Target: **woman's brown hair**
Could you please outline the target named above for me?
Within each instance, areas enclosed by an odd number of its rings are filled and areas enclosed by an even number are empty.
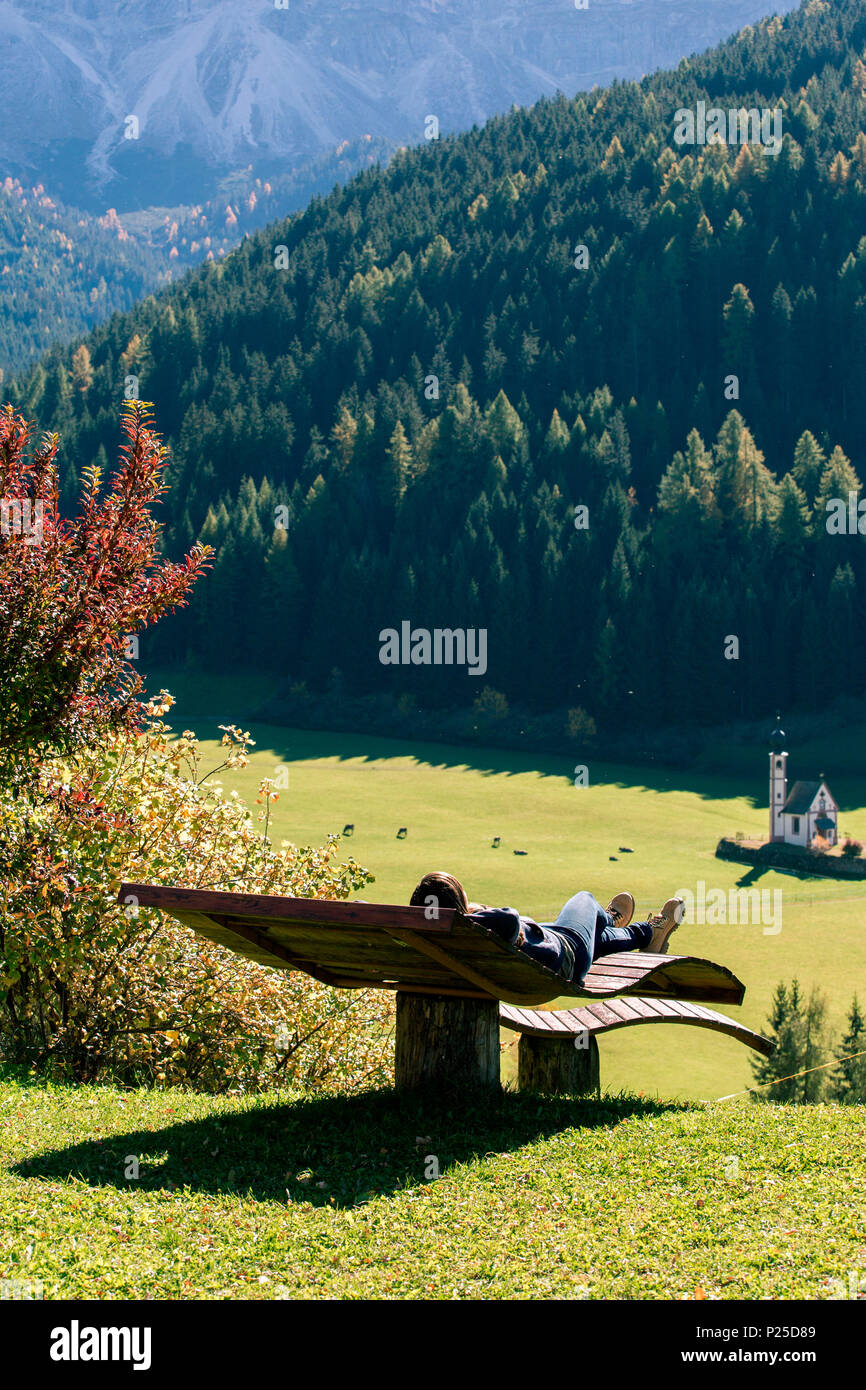
[[[436,899],[436,905],[441,908],[455,908],[466,915],[469,908],[469,901],[463,886],[457,878],[445,872],[437,871],[425,875],[413,891],[410,901],[411,906],[427,906],[429,897]]]

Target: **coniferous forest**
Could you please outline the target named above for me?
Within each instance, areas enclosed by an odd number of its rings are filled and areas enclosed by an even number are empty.
[[[224,178],[221,195],[200,203],[164,210],[150,209],[120,216],[111,207],[101,216],[62,204],[41,185],[27,186],[9,175],[0,182],[0,381],[31,366],[52,344],[62,346],[115,313],[128,308],[193,265],[221,258],[250,232],[265,225],[287,210],[305,205],[311,196],[393,149],[392,143],[367,137],[359,141],[346,141],[333,153],[289,173],[260,178],[245,170]]]
[[[839,693],[861,694],[866,676],[866,549],[858,524],[866,419],[866,2],[810,0],[794,14],[765,21],[672,72],[514,111],[466,134],[404,151],[238,247],[42,361],[11,387],[12,403],[63,437],[63,504],[72,507],[83,466],[114,463],[124,393],[150,401],[173,455],[162,517],[170,557],[202,539],[215,547],[214,571],[187,609],[141,640],[140,667],[188,658],[209,670],[261,666],[311,688],[413,696],[423,705],[468,705],[485,685],[537,711],[580,705],[604,728],[761,716],[775,702],[814,710]],[[488,667],[481,681],[460,667],[382,666],[379,632],[407,620],[417,627],[486,628]],[[775,156],[757,143],[676,144],[675,112],[703,101],[710,107],[779,109],[784,142]]]

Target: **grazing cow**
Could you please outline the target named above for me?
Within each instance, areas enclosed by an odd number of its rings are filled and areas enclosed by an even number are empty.
[[[354,824],[350,823],[345,825],[342,834],[350,837],[354,832]]]
[[[501,839],[500,835],[493,838],[492,847],[496,848],[500,847]]]
[[[402,827],[398,829],[396,838],[402,839],[406,838],[407,834],[407,827]]]

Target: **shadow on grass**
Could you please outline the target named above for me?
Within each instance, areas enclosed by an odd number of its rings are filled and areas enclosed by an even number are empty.
[[[818,874],[778,865],[760,864],[752,867],[737,880],[737,888],[747,888],[752,886],[768,873],[772,873],[816,884],[829,882],[857,882],[857,880],[843,880],[824,874]]]
[[[529,773],[573,787],[575,762],[583,761],[591,766],[592,785],[636,790],[647,792],[690,792],[706,800],[743,797],[755,808],[762,806],[765,797],[764,780],[758,776],[684,769],[653,761],[615,761],[574,753],[556,754],[534,749],[521,750],[488,746],[482,743],[458,743],[386,736],[374,733],[332,732],[276,725],[254,719],[248,722],[255,744],[254,753],[267,753],[285,764],[325,759],[366,764],[409,758],[415,759],[420,765],[438,771],[470,770],[484,777],[512,777]],[[202,739],[213,738],[217,729],[208,729],[201,719],[190,724]]]
[[[434,1156],[442,1177],[455,1166],[491,1155],[506,1155],[569,1129],[610,1128],[632,1116],[658,1114],[687,1106],[628,1096],[585,1098],[480,1093],[455,1099],[444,1094],[419,1096],[377,1090],[360,1095],[305,1098],[285,1104],[255,1104],[245,1109],[154,1129],[132,1131],[44,1152],[14,1166],[13,1171],[22,1177],[56,1180],[78,1179],[96,1187],[157,1191],[184,1189],[216,1195],[233,1193],[261,1200],[347,1208],[369,1199],[420,1186],[435,1175],[427,1156]],[[139,1162],[139,1178],[128,1178],[133,1158]]]
[[[250,729],[259,752],[272,752],[285,762],[318,758],[371,761],[411,755],[430,767],[447,769],[467,767],[486,776],[533,772],[572,783],[575,761],[591,763],[593,785],[694,793],[703,799],[744,798],[755,810],[766,805],[766,779],[763,731],[754,743],[750,729],[734,725],[732,738],[724,738],[718,729],[684,731],[699,739],[702,752],[689,765],[665,763],[653,743],[659,731],[648,731],[646,747],[611,759],[563,747],[562,754],[528,749],[490,747],[482,742],[465,743],[346,731],[309,729],[273,722],[273,706],[279,707],[280,681],[271,674],[248,669],[228,675],[181,669],[154,668],[145,681],[152,694],[164,684],[179,699],[168,720],[176,728],[195,727],[201,739],[219,739],[218,725],[230,719]],[[846,735],[828,734],[824,712],[804,724],[797,748],[797,762],[805,768],[839,767],[832,775],[834,789],[842,805],[861,809],[865,760],[852,762],[862,726],[862,715],[838,720]]]

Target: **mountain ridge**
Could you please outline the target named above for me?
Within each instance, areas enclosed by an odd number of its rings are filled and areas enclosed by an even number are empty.
[[[0,43],[8,54],[0,165],[23,182],[39,181],[67,202],[102,212],[208,198],[213,192],[213,175],[253,164],[253,173],[271,176],[293,163],[306,163],[342,141],[366,134],[398,144],[422,140],[427,115],[437,115],[443,132],[464,129],[508,108],[563,90],[567,95],[614,78],[633,78],[719,40],[765,12],[763,0],[716,0],[697,8],[686,0],[593,0],[588,10],[575,10],[560,0],[503,0],[493,11],[484,0],[431,0],[407,12],[398,0],[381,0],[374,9],[342,0],[293,0],[289,10],[268,9],[258,0],[191,0],[186,9],[173,2],[117,5],[114,0],[66,0],[61,10],[50,0],[4,0],[0,5]],[[125,138],[129,116],[138,119],[138,137]]]

